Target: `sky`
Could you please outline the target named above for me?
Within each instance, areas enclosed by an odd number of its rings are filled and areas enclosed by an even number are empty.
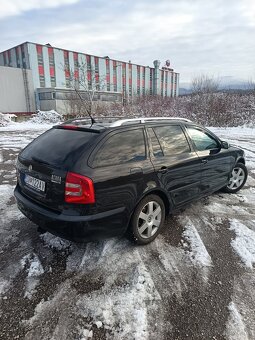
[[[180,73],[180,83],[188,83],[195,77],[204,74],[232,81],[236,79],[246,81],[255,78],[255,0],[137,0],[89,0],[0,0],[0,52],[26,41],[36,42],[43,44],[49,43],[53,46],[100,56],[107,56],[111,58],[126,61],[130,60],[134,63],[152,66],[153,60],[159,59],[162,67],[168,58],[174,70]]]

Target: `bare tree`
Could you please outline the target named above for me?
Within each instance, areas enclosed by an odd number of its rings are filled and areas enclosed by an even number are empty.
[[[192,93],[195,94],[214,93],[218,91],[220,83],[218,79],[212,76],[212,77],[209,76],[205,74],[200,74],[202,75],[197,76],[192,79],[191,86]]]
[[[75,70],[70,69],[66,70],[69,74],[69,87],[74,91],[66,95],[66,107],[67,111],[74,115],[81,117],[87,115],[92,119],[92,114],[96,109],[96,100],[98,97],[98,91],[104,91],[105,87],[106,80],[106,76],[99,76],[98,70],[90,64],[89,66],[86,62],[76,65]]]
[[[76,92],[77,91],[74,91],[67,93],[65,96],[64,104],[66,113],[71,116],[73,116],[82,117],[86,111],[85,105],[84,101],[80,99]]]
[[[247,83],[246,88],[248,92],[255,93],[255,80],[251,78],[250,78]]]

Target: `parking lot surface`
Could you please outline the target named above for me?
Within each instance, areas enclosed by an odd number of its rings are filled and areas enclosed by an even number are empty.
[[[246,154],[249,177],[245,186],[239,193],[231,195],[219,192],[189,205],[168,218],[163,232],[154,242],[146,246],[136,246],[124,238],[114,238],[94,243],[76,243],[64,240],[48,233],[40,234],[34,224],[27,219],[18,211],[13,194],[15,183],[15,163],[17,155],[22,148],[42,131],[38,128],[33,130],[0,131],[0,339],[62,339],[138,339],[231,339],[238,340],[255,339],[255,197],[255,134],[253,129],[212,129],[223,139],[243,148]]]

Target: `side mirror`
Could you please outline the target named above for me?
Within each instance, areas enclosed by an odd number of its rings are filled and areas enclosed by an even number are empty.
[[[222,141],[221,144],[222,148],[227,149],[229,148],[229,143],[225,141]]]

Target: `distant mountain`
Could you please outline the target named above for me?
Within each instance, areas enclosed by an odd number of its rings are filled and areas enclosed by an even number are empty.
[[[238,79],[231,76],[223,76],[225,77],[220,77],[219,80],[220,85],[220,89],[227,89],[225,90],[232,89],[239,89],[243,90],[247,89],[247,81],[241,80],[243,79]]]
[[[247,90],[248,81],[243,81],[245,80],[235,78],[231,76],[224,76],[218,78],[219,82],[219,89],[222,90]],[[180,83],[179,94],[182,95],[186,95],[191,93],[191,82],[182,82]]]
[[[187,95],[191,93],[191,91],[192,90],[188,89],[182,87],[180,88],[179,89],[179,95]]]

